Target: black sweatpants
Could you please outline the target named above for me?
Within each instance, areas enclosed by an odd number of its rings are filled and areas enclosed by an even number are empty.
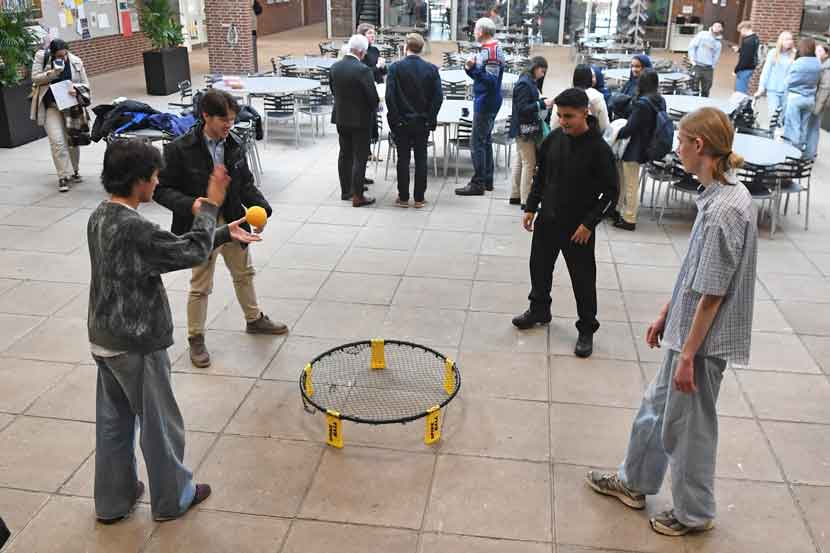
[[[395,129],[394,139],[397,151],[397,168],[398,196],[403,201],[407,201],[409,197],[409,185],[410,179],[409,169],[411,152],[414,151],[415,168],[414,183],[414,201],[419,202],[423,201],[427,185],[427,146],[429,131],[423,124],[414,124],[410,126],[401,127]]]
[[[595,243],[595,231],[586,245],[578,245],[570,240],[578,225],[560,223],[552,219],[540,216],[536,218],[533,234],[530,258],[531,291],[529,297],[531,311],[545,315],[550,313],[552,300],[550,295],[552,288],[554,265],[561,251],[569,272],[577,305],[578,319],[576,326],[580,334],[593,334],[600,326],[596,318],[597,310]]]
[[[366,166],[369,154],[370,128],[354,128],[337,126],[340,148],[338,160],[338,171],[341,189],[342,197],[362,196]]]

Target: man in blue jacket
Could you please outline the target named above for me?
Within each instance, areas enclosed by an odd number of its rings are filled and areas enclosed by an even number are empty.
[[[489,191],[493,190],[494,165],[492,149],[492,133],[496,116],[502,105],[501,88],[505,62],[504,54],[498,42],[493,37],[497,28],[491,19],[481,18],[475,23],[475,36],[481,47],[480,53],[466,62],[465,71],[474,82],[473,88],[474,96],[474,112],[471,142],[471,152],[474,169],[474,176],[466,186],[455,190],[455,194],[464,196],[483,195],[485,190]]]
[[[406,58],[389,66],[385,100],[388,113],[388,120],[397,148],[397,171],[398,191],[397,206],[404,208],[409,206],[409,166],[411,153],[414,149],[415,165],[414,208],[424,208],[427,182],[427,145],[429,134],[437,126],[437,116],[443,101],[443,96],[440,76],[436,67],[421,58],[420,54],[424,46],[424,39],[417,32],[406,36]]]

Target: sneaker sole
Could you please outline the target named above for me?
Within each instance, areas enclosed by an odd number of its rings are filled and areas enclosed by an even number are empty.
[[[199,368],[208,368],[211,363],[209,359],[207,362],[198,362],[191,357],[191,362],[194,367]]]
[[[288,333],[290,329],[286,328],[285,330],[273,331],[266,331],[246,329],[246,333],[256,335],[283,335]]]
[[[696,534],[705,532],[711,530],[715,527],[714,521],[710,521],[700,527],[690,528],[685,526],[683,530],[675,530],[664,525],[654,519],[650,519],[650,527],[657,533],[665,536],[674,537],[679,537],[690,534]]]
[[[528,326],[524,325],[517,325],[513,322],[513,326],[520,330],[525,330],[533,328],[537,326],[546,326],[550,324],[552,320],[547,320],[549,321],[536,322],[531,325]]]
[[[638,501],[631,498],[624,494],[604,489],[599,487],[586,477],[585,480],[587,485],[593,489],[597,493],[611,497],[615,497],[621,502],[632,509],[641,510],[646,507],[646,503],[645,499]]]

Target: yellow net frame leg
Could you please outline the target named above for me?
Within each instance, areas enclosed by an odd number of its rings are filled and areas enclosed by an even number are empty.
[[[385,359],[384,344],[384,339],[371,339],[371,369],[386,369]]]
[[[308,397],[312,397],[314,393],[313,385],[312,380],[312,367],[310,363],[306,365],[304,371],[305,375],[304,380],[304,386],[305,392]]]
[[[343,437],[342,422],[340,415],[337,411],[328,410],[326,413],[327,433],[327,437],[326,441],[327,445],[340,449],[344,447]]]
[[[429,409],[426,418],[424,443],[428,445],[434,444],[440,440],[441,436],[441,412],[439,406],[437,405]]]
[[[452,359],[446,357],[445,365],[445,369],[443,385],[444,389],[447,394],[451,394],[455,391],[456,383],[454,368],[454,363]]]

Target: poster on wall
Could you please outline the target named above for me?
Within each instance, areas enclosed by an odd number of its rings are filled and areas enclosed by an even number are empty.
[[[42,16],[39,20],[40,24],[49,29],[66,41],[86,40],[99,37],[117,34],[118,30],[107,23],[116,16],[116,7],[112,1],[98,0],[37,0],[40,6]],[[101,21],[108,24],[102,26]]]
[[[118,18],[121,33],[127,37],[140,30],[139,26],[138,9],[136,5],[136,0],[117,0]]]

